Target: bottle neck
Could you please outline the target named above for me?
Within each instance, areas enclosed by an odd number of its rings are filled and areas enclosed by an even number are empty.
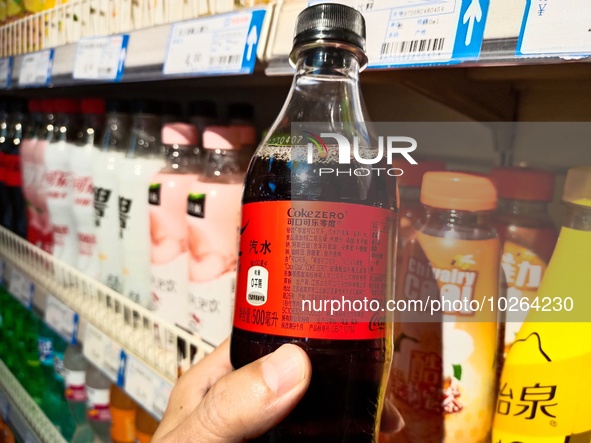
[[[104,119],[103,115],[97,114],[85,114],[83,117],[83,122],[80,143],[84,146],[88,146],[92,147],[96,141],[100,140],[100,133],[103,127]]]
[[[243,181],[244,171],[241,164],[241,150],[204,149],[204,157],[205,161],[203,165],[205,169],[204,174],[203,181],[215,181],[231,183]]]
[[[482,211],[474,212],[451,210],[442,209],[425,206],[425,217],[424,226],[429,233],[437,235],[439,233],[450,231],[454,231],[460,234],[469,237],[475,236],[481,238],[493,238],[497,235],[491,224],[493,211]]]
[[[160,141],[161,121],[160,116],[143,114],[133,116],[133,124],[130,147],[126,157],[132,158],[141,157],[160,157],[163,153]]]
[[[320,46],[303,51],[299,56],[296,65],[296,74],[294,79],[296,83],[304,77],[329,77],[331,81],[340,78],[358,81],[359,77],[360,66],[359,61],[355,54],[344,47],[339,48],[327,46]]]
[[[541,217],[548,215],[547,202],[541,201],[534,201],[510,199],[499,199],[497,212],[502,214],[511,215],[525,215]]]
[[[106,118],[105,127],[101,147],[102,152],[113,152],[126,153],[130,146],[130,141],[131,117],[127,114],[109,113]]]
[[[162,172],[180,174],[195,174],[199,173],[199,161],[200,155],[199,148],[192,146],[172,144],[173,145],[164,145],[164,149],[166,158],[166,165]]]
[[[563,227],[564,227],[576,230],[583,231],[591,232],[591,207],[565,202],[566,209],[563,223]]]

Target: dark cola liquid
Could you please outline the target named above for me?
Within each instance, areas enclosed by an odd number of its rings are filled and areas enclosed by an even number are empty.
[[[231,360],[234,367],[239,368],[275,350],[285,343],[295,343],[306,351],[312,363],[312,379],[308,391],[300,402],[285,420],[269,432],[253,441],[258,442],[304,443],[330,442],[371,443],[378,440],[375,427],[378,402],[385,387],[384,377],[388,362],[387,339],[365,340],[330,340],[280,336],[256,333],[234,328],[231,343]],[[292,161],[289,152],[289,148],[262,147],[251,163],[245,184],[243,203],[286,200],[308,200],[359,204],[389,209],[396,208],[395,179],[383,173],[378,177],[375,173],[365,177],[330,174],[317,175],[320,167],[344,171],[364,165],[339,165],[329,157],[311,165],[305,161]]]

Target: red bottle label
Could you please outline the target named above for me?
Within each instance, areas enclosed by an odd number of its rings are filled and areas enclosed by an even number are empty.
[[[22,180],[20,159],[18,155],[14,155],[4,154],[3,159],[4,166],[3,171],[5,174],[5,181],[7,186],[11,186],[18,187],[22,186]]]
[[[243,206],[234,326],[247,331],[284,336],[345,340],[372,339],[385,337],[386,302],[392,295],[390,271],[394,268],[391,258],[394,245],[395,214],[389,210],[354,204],[325,202],[295,201],[254,202]]]

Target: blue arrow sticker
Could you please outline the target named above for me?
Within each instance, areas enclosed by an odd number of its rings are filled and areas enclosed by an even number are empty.
[[[125,383],[125,373],[127,361],[127,356],[124,350],[121,350],[119,362],[119,366],[117,374],[117,385],[118,387],[123,388]]]
[[[252,12],[251,20],[245,44],[242,62],[241,72],[248,73],[253,73],[256,61],[256,54],[265,15],[266,10],[256,10]]]
[[[476,60],[479,58],[489,6],[490,0],[462,0],[461,9],[452,58],[457,61],[463,61]]]

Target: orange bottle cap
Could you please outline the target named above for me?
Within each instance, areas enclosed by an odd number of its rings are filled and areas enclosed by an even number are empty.
[[[441,161],[427,160],[417,160],[418,165],[413,165],[404,159],[393,159],[392,164],[393,168],[398,168],[402,170],[403,174],[397,177],[399,186],[420,188],[425,173],[432,171],[445,171],[445,163]]]
[[[496,186],[499,198],[532,201],[553,201],[555,178],[554,174],[548,171],[527,168],[512,167],[500,167],[491,169],[490,176]]]
[[[426,172],[423,178],[420,202],[427,206],[444,209],[475,212],[480,211],[495,210],[497,203],[497,192],[491,180],[484,176],[474,174],[459,172]]]

